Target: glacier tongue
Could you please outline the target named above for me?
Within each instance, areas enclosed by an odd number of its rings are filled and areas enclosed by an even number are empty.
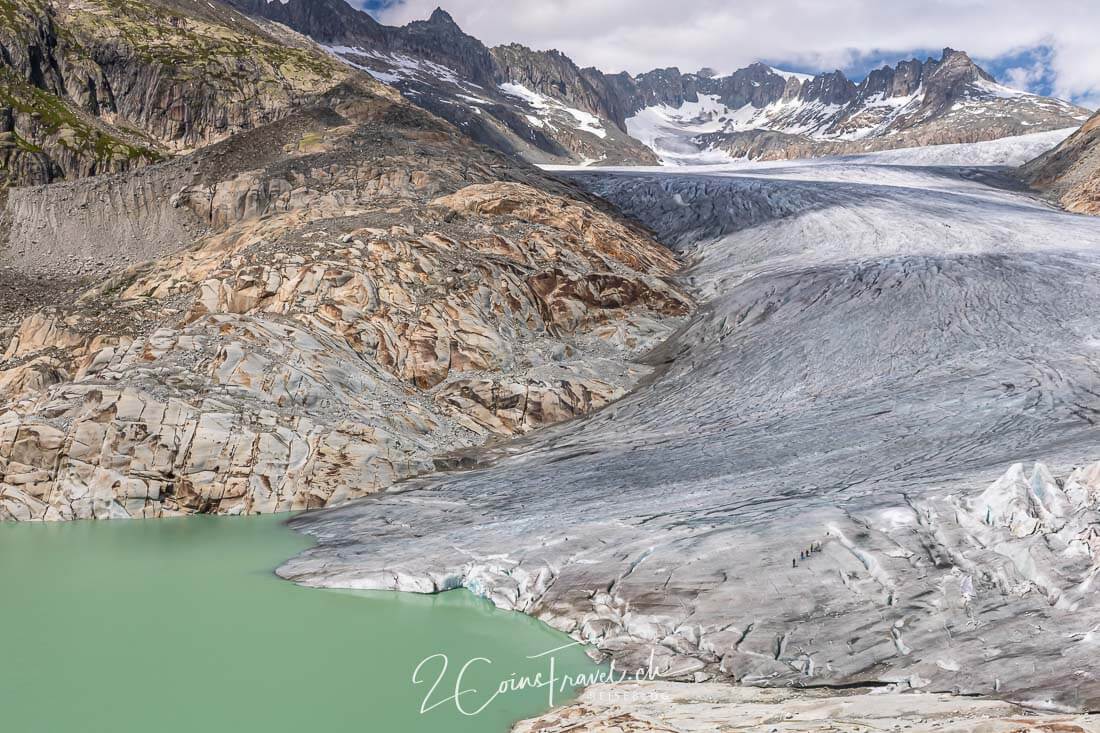
[[[1004,697],[1042,707],[1100,708],[1097,624],[1100,602],[1094,587],[1100,438],[1100,220],[1063,214],[1006,187],[996,170],[871,165],[857,160],[719,171],[577,174],[577,180],[644,220],[691,263],[682,276],[708,304],[651,358],[664,372],[602,413],[498,447],[476,471],[425,477],[393,493],[294,521],[320,544],[280,568],[280,574],[309,585],[412,589],[461,582],[506,607],[520,609],[586,640],[627,667],[654,661],[659,671],[687,679],[721,678],[759,685],[840,685],[875,682]],[[1030,472],[1014,463],[1042,459]]]

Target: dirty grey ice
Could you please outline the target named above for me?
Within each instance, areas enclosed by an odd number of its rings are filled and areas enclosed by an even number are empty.
[[[660,367],[648,382],[609,409],[502,447],[476,470],[430,476],[346,507],[305,516],[294,523],[321,543],[281,568],[279,573],[306,585],[430,592],[460,585],[563,629],[614,658],[621,670],[653,659],[662,671],[681,679],[731,679],[751,685],[849,686],[858,683],[998,696],[1041,708],[1100,709],[1095,660],[1100,652],[1100,604],[1092,588],[1100,558],[1100,366],[1100,220],[1061,213],[1021,192],[998,168],[909,164],[872,157],[764,167],[570,174],[654,228],[687,262],[683,279],[704,304],[695,317],[647,358]]]

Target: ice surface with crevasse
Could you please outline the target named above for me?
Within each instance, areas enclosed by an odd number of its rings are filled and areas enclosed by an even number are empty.
[[[661,669],[686,679],[720,678],[761,685],[889,683],[908,688],[1000,696],[1047,708],[1100,708],[1100,599],[1095,590],[1100,554],[1100,261],[1100,219],[1064,214],[1019,189],[1001,170],[894,151],[889,156],[741,167],[572,172],[571,177],[651,226],[687,263],[682,277],[704,305],[651,359],[661,372],[636,391],[599,413],[498,448],[477,471],[419,478],[383,496],[297,520],[320,544],[280,569],[281,574],[310,585],[432,590],[463,582],[500,605],[535,615],[632,666],[654,658]],[[936,154],[958,161],[1011,154],[984,147]]]

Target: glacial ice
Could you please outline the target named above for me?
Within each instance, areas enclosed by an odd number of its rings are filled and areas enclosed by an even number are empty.
[[[601,413],[499,446],[473,471],[424,477],[387,494],[294,521],[320,544],[287,563],[279,573],[304,584],[420,590],[419,578],[460,578],[499,605],[534,615],[632,666],[654,659],[661,670],[689,679],[721,678],[759,685],[841,685],[874,682],[987,695],[1063,708],[1100,709],[1100,599],[1095,591],[1100,531],[1100,219],[1064,214],[1020,191],[996,169],[839,161],[709,171],[577,172],[573,178],[646,222],[686,258],[684,278],[706,305],[649,359],[663,368],[651,381]]]

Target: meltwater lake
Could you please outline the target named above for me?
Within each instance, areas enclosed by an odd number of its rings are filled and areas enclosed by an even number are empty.
[[[514,691],[524,679],[549,678],[553,658],[555,703],[566,702],[573,695],[569,679],[598,670],[577,645],[545,655],[570,643],[569,638],[524,615],[500,611],[464,590],[429,596],[389,593],[353,593],[300,588],[273,575],[274,567],[309,545],[309,540],[285,527],[286,515],[243,518],[192,517],[183,519],[0,526],[0,717],[3,729],[25,733],[190,733],[197,731],[247,733],[423,731],[507,732],[512,722],[549,709],[549,686]],[[459,688],[462,711],[451,699]],[[493,696],[502,684],[511,691]]]

